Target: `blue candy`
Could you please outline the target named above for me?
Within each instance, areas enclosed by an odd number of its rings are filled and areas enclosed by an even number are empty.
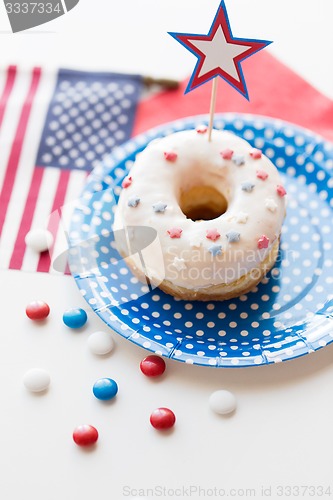
[[[63,321],[68,328],[73,328],[73,329],[82,327],[86,322],[87,320],[87,314],[83,309],[79,308],[74,308],[76,309],[71,309],[66,311],[63,315]]]
[[[96,398],[104,401],[109,400],[115,397],[118,391],[118,386],[116,382],[112,379],[108,378],[101,378],[96,381],[93,387],[93,393]]]

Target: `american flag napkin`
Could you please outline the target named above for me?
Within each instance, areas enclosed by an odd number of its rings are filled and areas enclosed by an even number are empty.
[[[21,71],[13,65],[0,75],[0,266],[4,268],[51,272],[51,255],[57,252],[59,228],[59,217],[48,218],[50,214],[79,197],[88,173],[116,146],[130,138],[137,105],[144,82],[140,76],[109,73],[94,73],[66,70],[62,69],[56,72],[45,71],[37,67],[29,71]],[[47,227],[54,235],[54,247],[40,255],[25,246],[24,238],[30,229]]]

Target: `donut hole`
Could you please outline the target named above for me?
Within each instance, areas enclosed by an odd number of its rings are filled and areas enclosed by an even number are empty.
[[[194,221],[207,220],[212,220],[217,218],[227,211],[228,203],[223,194],[218,191],[213,187],[207,186],[195,186],[189,190],[181,193],[179,204],[182,211],[186,217]]]

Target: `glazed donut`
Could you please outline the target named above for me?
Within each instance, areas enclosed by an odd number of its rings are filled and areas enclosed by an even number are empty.
[[[173,296],[188,300],[226,300],[245,293],[252,289],[274,265],[278,253],[280,233],[285,215],[285,190],[281,183],[278,172],[272,162],[257,149],[253,149],[246,141],[226,131],[213,130],[210,142],[208,138],[207,127],[202,126],[194,130],[181,131],[151,142],[144,151],[137,156],[128,176],[124,179],[115,215],[113,230],[132,228],[127,233],[130,245],[126,245],[119,239],[118,250],[126,260],[135,275],[141,278],[148,277],[151,283]],[[139,235],[135,227],[152,227],[156,232],[156,242],[145,252],[144,261],[127,250]]]

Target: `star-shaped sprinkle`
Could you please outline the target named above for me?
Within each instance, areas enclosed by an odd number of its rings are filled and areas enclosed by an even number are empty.
[[[214,244],[208,248],[208,251],[214,256],[221,255],[222,253],[222,246],[217,244]]]
[[[180,238],[182,233],[183,232],[181,228],[174,227],[166,231],[172,239],[176,238]]]
[[[133,180],[132,177],[128,176],[127,178],[126,176],[122,183],[122,187],[125,188],[129,188],[127,187],[131,186]]]
[[[276,202],[271,198],[267,198],[265,201],[265,207],[270,211],[273,213],[277,211],[276,210],[278,206]]]
[[[191,247],[200,248],[202,244],[202,237],[200,235],[196,235],[191,239],[190,244]]]
[[[173,152],[174,151],[170,151],[168,152],[164,152],[164,156],[167,161],[174,162],[176,161],[178,157],[177,153]]]
[[[224,150],[220,153],[223,159],[227,160],[231,160],[233,156],[234,152],[234,151],[228,148]]]
[[[258,249],[264,249],[268,248],[269,244],[269,240],[270,241],[268,237],[264,235],[262,235],[258,240]]]
[[[285,189],[282,185],[277,185],[277,189],[276,187],[277,192],[280,197],[284,197],[287,193]]]
[[[208,127],[205,125],[198,125],[200,126],[196,127],[196,132],[199,134],[203,134],[207,133]]]
[[[172,263],[173,266],[179,271],[185,270],[186,268],[185,260],[182,258],[175,257]]]
[[[248,217],[249,217],[248,213],[243,212],[239,212],[236,216],[235,220],[236,220],[237,223],[246,224],[247,220],[248,222]]]
[[[242,182],[241,189],[244,191],[249,193],[252,192],[255,186],[255,184],[250,181],[248,181],[243,183]]]
[[[249,155],[254,159],[261,159],[262,157],[262,151],[258,149],[254,148],[249,152]]]
[[[258,178],[264,181],[269,177],[268,173],[263,170],[257,170],[256,174],[257,178]]]
[[[128,201],[128,205],[129,207],[133,207],[134,208],[138,206],[140,202],[140,198],[138,196],[135,196],[131,197]]]
[[[237,164],[235,165],[237,166],[241,166],[245,164],[245,159],[243,155],[234,155],[232,158],[233,163]]]
[[[157,203],[152,205],[153,209],[155,213],[164,213],[167,207],[167,204],[160,201],[160,202]]]
[[[217,230],[217,229],[206,230],[206,238],[211,240],[214,241],[215,241],[220,238],[221,235],[220,234]]]
[[[240,239],[240,233],[232,230],[225,234],[227,238],[229,243],[234,243],[239,241]]]
[[[180,43],[197,58],[197,63],[185,92],[186,93],[218,76],[223,79],[248,99],[248,93],[241,65],[242,61],[269,45],[271,42],[257,39],[237,38],[233,36],[224,0],[222,0],[219,6],[212,25],[207,35],[182,33],[169,33],[172,37]]]

